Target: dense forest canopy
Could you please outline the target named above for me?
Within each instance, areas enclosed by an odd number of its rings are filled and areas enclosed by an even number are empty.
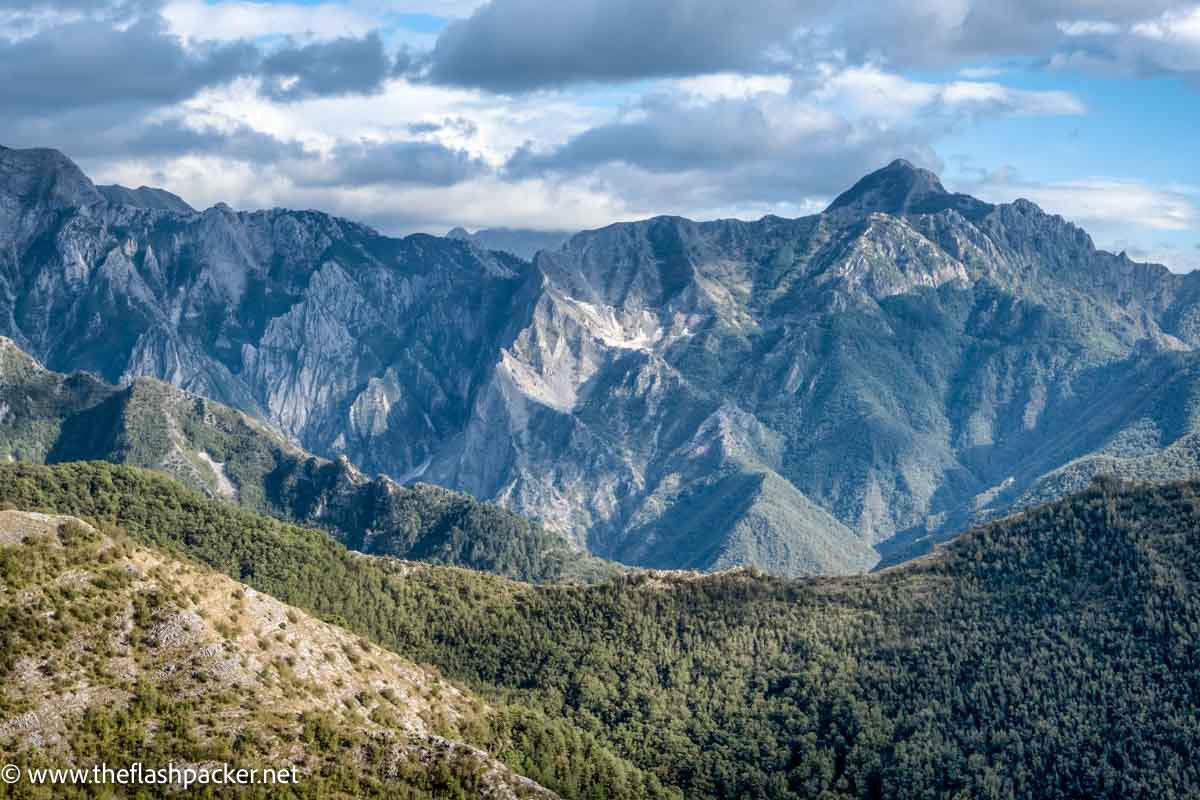
[[[214,502],[149,473],[102,464],[0,467],[0,500],[24,508],[42,508],[109,521],[142,541],[165,546],[347,627],[504,703],[561,721],[691,798],[912,797],[1187,797],[1200,785],[1200,605],[1195,590],[1200,571],[1200,503],[1195,482],[1149,487],[1097,480],[1087,492],[978,529],[923,561],[873,576],[787,581],[744,570],[702,576],[639,572],[595,586],[536,587],[458,569],[414,565],[351,554],[327,537]],[[507,754],[510,762],[537,780],[544,769],[533,748]],[[598,788],[583,796],[619,796]]]

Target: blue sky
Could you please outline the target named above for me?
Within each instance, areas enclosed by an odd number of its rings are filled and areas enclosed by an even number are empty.
[[[1200,97],[1197,85],[1177,76],[1137,77],[1051,71],[1030,66],[1010,69],[999,78],[1009,85],[1033,90],[1062,89],[1081,99],[1088,110],[1080,117],[1012,117],[988,119],[963,128],[938,140],[935,146],[946,161],[945,180],[968,191],[978,190],[979,173],[1010,167],[1018,177],[1017,185],[1107,181],[1117,184],[1138,185],[1178,192],[1181,201],[1200,206],[1200,158],[1194,157],[1187,132],[1200,130]],[[1087,209],[1069,209],[1110,248],[1127,248],[1143,253],[1180,250],[1183,263],[1200,268],[1200,226],[1195,217],[1174,227],[1147,225],[1135,218],[1125,225],[1106,219],[1087,219]],[[995,199],[1009,199],[1012,193],[1001,186],[992,189]]]
[[[1101,245],[1183,270],[1200,268],[1200,161],[1190,152],[1200,117],[1200,4],[1141,0],[898,0],[885,6],[863,0],[830,4],[813,0],[279,0],[0,0],[0,102],[9,120],[4,145],[60,147],[99,180],[165,186],[201,207],[221,200],[242,208],[283,205],[326,209],[395,233],[501,226],[572,230],[665,212],[701,217],[813,213],[864,173],[902,156],[937,171],[948,187],[1000,203],[1023,196],[1084,226]]]

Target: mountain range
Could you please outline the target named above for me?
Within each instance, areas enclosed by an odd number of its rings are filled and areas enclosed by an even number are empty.
[[[484,249],[503,251],[530,261],[542,250],[555,249],[567,241],[572,234],[565,231],[542,231],[506,228],[490,228],[478,230],[473,233],[457,226],[446,234],[447,238],[470,242]]]
[[[707,569],[753,564],[781,574],[850,573],[908,558],[977,522],[1085,487],[1098,474],[1160,479],[1186,477],[1197,470],[1196,346],[1200,344],[1200,279],[1100,251],[1083,230],[1024,201],[996,206],[945,190],[936,176],[900,160],[864,178],[818,215],[702,223],[668,216],[580,233],[528,261],[458,238],[386,237],[367,227],[312,211],[236,212],[223,204],[199,213],[155,190],[95,186],[68,158],[54,151],[0,149],[0,333],[53,371],[87,371],[118,385],[147,375],[237,409],[306,451],[406,484],[419,480],[500,504],[568,541],[575,550],[642,567]]]

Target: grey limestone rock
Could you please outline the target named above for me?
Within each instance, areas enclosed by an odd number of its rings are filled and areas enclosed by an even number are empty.
[[[1024,201],[995,206],[946,191],[934,175],[901,161],[863,179],[821,214],[799,219],[692,221],[668,216],[580,233],[528,260],[482,248],[469,236],[387,238],[364,226],[315,212],[235,212],[223,205],[197,214],[153,193],[99,192],[68,159],[51,151],[0,150],[0,331],[54,370],[90,370],[114,382],[154,376],[261,417],[303,448],[405,481],[429,481],[499,502],[601,556],[657,567],[709,569],[748,563],[788,574],[860,571],[913,553],[971,523],[1067,489],[1101,468],[1180,477],[1197,467],[1184,438],[1195,433],[1194,349],[1200,342],[1200,279],[1097,250],[1085,231]],[[1133,430],[1152,452],[1124,452]]]

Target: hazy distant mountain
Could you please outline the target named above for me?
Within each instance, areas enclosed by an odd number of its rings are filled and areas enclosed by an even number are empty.
[[[471,242],[482,248],[507,252],[525,259],[532,259],[538,252],[557,248],[570,238],[571,233],[563,231],[541,231],[501,228],[484,229],[471,233],[458,226],[447,233],[447,238]]]
[[[112,204],[123,204],[145,209],[167,211],[183,214],[196,213],[194,209],[181,198],[165,190],[143,186],[136,189],[132,189],[118,185],[96,186],[102,196]]]
[[[148,374],[262,416],[304,448],[406,481],[419,478],[502,503],[606,557],[652,566],[709,568],[749,563],[786,573],[857,571],[875,564],[877,544],[889,559],[912,553],[980,517],[1061,493],[1106,470],[1169,477],[1193,473],[1200,276],[1183,276],[1097,250],[1085,232],[1025,201],[996,206],[946,192],[933,174],[899,161],[865,178],[819,215],[793,220],[695,222],[665,217],[582,233],[528,262],[453,239],[420,236],[392,240],[360,225],[313,212],[234,213],[222,205],[199,214],[179,214],[108,202],[69,160],[51,150],[0,152],[0,331],[55,370],[91,369],[114,381]]]

